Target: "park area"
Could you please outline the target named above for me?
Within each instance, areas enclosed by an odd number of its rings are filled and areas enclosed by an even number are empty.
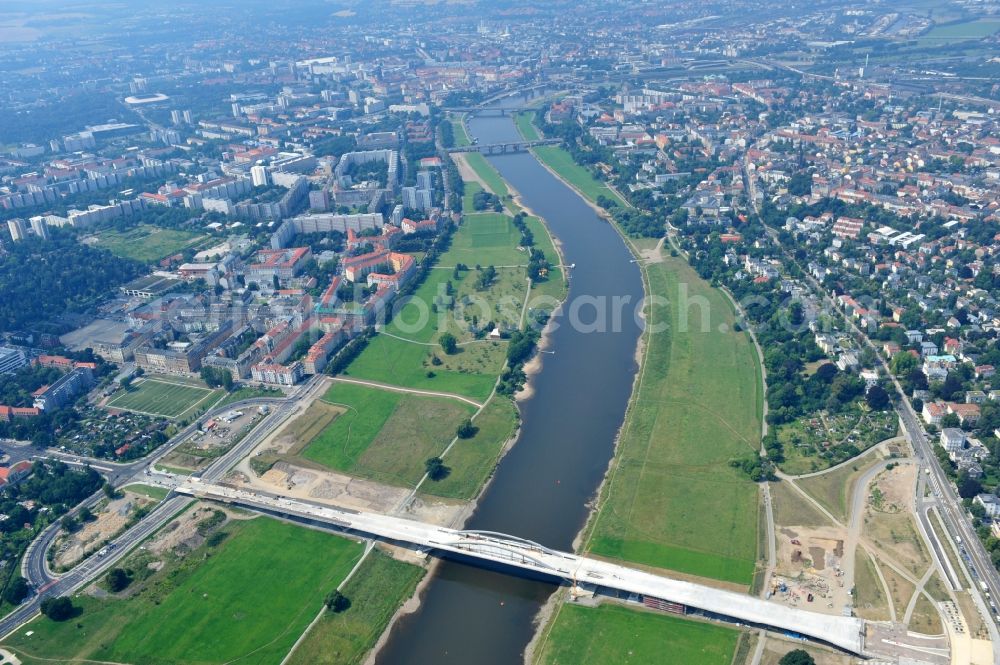
[[[165,257],[173,255],[194,244],[203,237],[187,231],[163,228],[145,224],[141,224],[123,231],[109,229],[98,232],[96,246],[107,249],[116,255],[147,263],[155,262]]]
[[[648,334],[644,366],[623,428],[617,454],[584,543],[584,549],[598,555],[748,586],[754,575],[757,553],[758,503],[756,486],[728,463],[733,459],[756,454],[760,445],[762,398],[760,371],[754,346],[747,334],[733,332],[734,310],[723,294],[699,278],[682,258],[665,256],[662,263],[650,263],[647,267],[651,292],[671,298],[670,305],[654,304],[650,321],[669,321],[668,332]],[[712,323],[706,329],[683,330],[674,298],[681,284],[687,284],[689,298],[706,298]]]
[[[424,282],[417,289],[411,302],[400,309],[344,373],[353,377],[414,388],[459,394],[481,401],[488,397],[505,362],[507,341],[488,338],[488,323],[510,329],[518,327],[527,293],[526,254],[516,248],[519,235],[507,215],[491,214],[468,215],[455,233],[450,249],[443,254]],[[532,291],[558,298],[562,293],[561,274],[553,271],[547,280],[538,283]],[[445,353],[438,341],[446,331],[456,338],[457,346],[452,353]],[[548,242],[540,223],[535,238]],[[467,269],[455,269],[462,263]],[[492,271],[491,279],[483,275]]]
[[[173,377],[162,377],[150,376],[137,379],[130,385],[114,394],[105,404],[108,409],[125,410],[150,415],[176,419],[192,415],[197,411],[210,407],[222,396],[223,392],[192,381]]]
[[[105,661],[152,664],[237,662],[251,664],[278,663],[321,608],[324,597],[342,581],[363,552],[360,543],[268,518],[217,520],[218,511],[197,507],[182,514],[149,543],[126,558],[121,567],[130,570],[134,581],[120,593],[85,593],[72,599],[78,614],[62,622],[40,617],[8,637],[4,645],[26,662]]]

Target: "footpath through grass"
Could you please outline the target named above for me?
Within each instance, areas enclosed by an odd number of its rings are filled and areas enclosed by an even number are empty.
[[[564,665],[580,663],[674,663],[688,665],[730,665],[739,635],[737,630],[713,624],[688,620],[666,614],[639,611],[613,604],[607,604],[592,608],[565,603],[560,607],[557,617],[533,662],[538,665]]]
[[[413,592],[426,571],[418,566],[395,560],[377,548],[368,557],[341,592],[352,602],[348,609],[340,613],[325,612],[293,654],[290,663],[305,665],[351,665],[362,662],[388,624],[396,610]]]
[[[324,596],[344,578],[363,551],[359,543],[264,517],[251,520],[231,522],[223,528],[230,536],[215,548],[205,544],[181,558],[166,556],[163,568],[127,591],[132,597],[101,599],[86,595],[74,598],[74,604],[83,609],[77,617],[58,623],[41,616],[15,633],[3,644],[17,653],[23,662],[65,662],[81,659],[153,665],[183,663],[196,665],[236,661],[260,665],[279,662],[321,607]],[[139,551],[129,557],[139,565],[153,563],[151,552]]]
[[[474,407],[457,400],[406,394],[351,384],[334,384],[325,396],[325,401],[345,407],[346,411],[338,416],[307,444],[302,454],[306,458],[329,468],[391,484],[412,487],[421,479],[425,471],[424,460],[440,455],[453,438],[460,423],[474,413]]]
[[[454,147],[465,147],[471,145],[471,141],[466,130],[463,120],[463,115],[453,115],[448,119],[452,124],[453,129],[454,143]]]
[[[483,154],[478,152],[465,153],[465,158],[467,163],[485,183],[488,188],[495,194],[503,200],[510,194],[509,188],[504,180],[497,170],[491,165]]]
[[[740,584],[750,584],[755,569],[757,533],[757,490],[754,484],[729,466],[730,460],[759,450],[761,389],[755,350],[747,333],[733,333],[734,313],[724,295],[699,278],[682,258],[665,256],[663,262],[647,264],[651,293],[665,297],[669,304],[655,304],[650,315],[651,323],[666,322],[668,330],[647,335],[645,367],[624,426],[618,454],[589,532],[585,548],[596,554]],[[679,293],[697,303],[686,309]]]

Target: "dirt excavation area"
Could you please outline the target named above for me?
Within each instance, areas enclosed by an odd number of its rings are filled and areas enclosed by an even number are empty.
[[[225,478],[225,482],[244,489],[256,489],[324,504],[383,514],[391,514],[405,502],[410,493],[408,489],[391,486],[330,471],[302,467],[288,462],[278,462],[261,476],[252,471],[248,462],[244,460]],[[449,527],[460,525],[468,515],[470,508],[468,503],[416,496],[404,514],[405,517]]]
[[[123,491],[121,498],[104,501],[92,511],[94,519],[82,522],[78,531],[71,533],[63,532],[55,542],[53,568],[58,571],[70,568],[87,556],[101,549],[107,541],[126,528],[129,521],[137,510],[155,504],[153,500],[143,495],[128,491]]]
[[[850,591],[844,581],[844,534],[842,529],[831,527],[795,527],[779,527],[776,533],[777,541],[777,569],[769,592],[772,598],[794,607],[802,607],[815,611],[841,615],[853,605]]]
[[[940,617],[941,602],[948,599],[948,593],[935,574],[926,575],[933,563],[915,525],[914,509],[917,466],[904,459],[873,458],[857,464],[849,476],[853,481],[841,485],[838,493],[819,491],[826,486],[814,478],[800,484],[789,478],[772,487],[776,523],[776,569],[767,593],[773,601],[818,612],[906,624],[909,630],[927,635],[941,635],[944,631]],[[842,512],[835,523],[830,512]]]

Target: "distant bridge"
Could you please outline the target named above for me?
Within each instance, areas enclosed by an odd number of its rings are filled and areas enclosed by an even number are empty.
[[[517,141],[501,143],[485,144],[471,144],[466,146],[456,147],[448,149],[448,153],[469,152],[477,152],[490,155],[523,152],[535,146],[550,145],[557,145],[562,143],[562,139],[541,139],[532,141]]]
[[[567,580],[575,586],[582,583],[592,588],[603,587],[641,596],[645,604],[682,614],[690,607],[714,615],[812,638],[862,656],[865,649],[866,622],[858,618],[823,614],[774,603],[752,596],[670,578],[600,560],[551,549],[535,542],[489,531],[456,530],[401,518],[317,504],[256,491],[248,491],[193,479],[175,490],[179,493],[322,523],[342,529],[398,542],[502,564]]]
[[[538,107],[523,106],[518,107],[443,107],[442,110],[446,112],[461,113],[467,113],[479,115],[484,115],[504,116],[510,114],[521,112],[535,111]]]

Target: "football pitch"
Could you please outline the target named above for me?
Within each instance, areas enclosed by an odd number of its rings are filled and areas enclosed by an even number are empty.
[[[135,383],[130,387],[115,394],[106,404],[107,408],[128,410],[161,417],[177,418],[197,406],[213,404],[219,391],[184,383],[167,378],[146,378]]]

